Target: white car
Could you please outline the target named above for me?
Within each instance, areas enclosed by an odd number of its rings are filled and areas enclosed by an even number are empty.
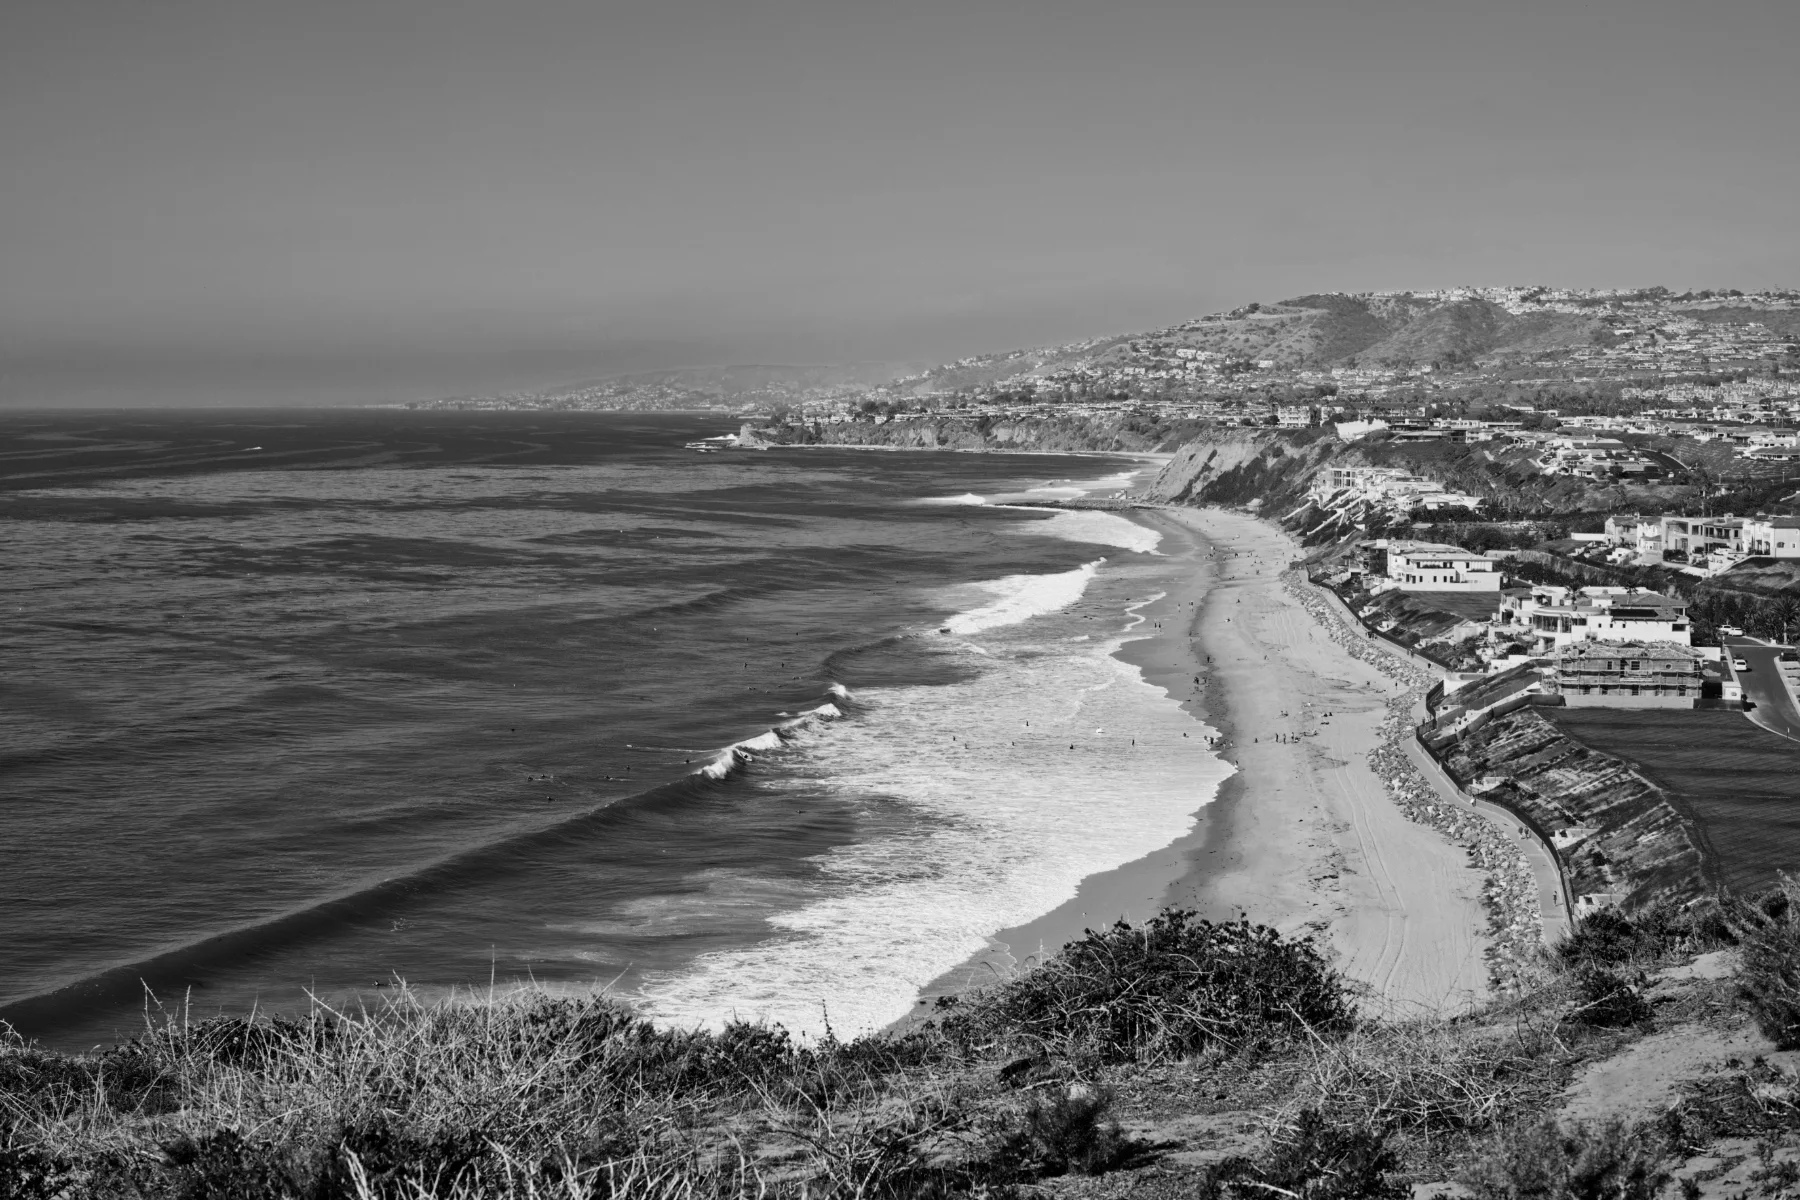
[[[1738,671],[1749,671],[1749,667],[1747,661],[1742,657],[1734,657],[1732,661],[1733,668]]]

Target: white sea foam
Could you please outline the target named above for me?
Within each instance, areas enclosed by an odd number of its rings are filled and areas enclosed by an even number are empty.
[[[1017,624],[1033,617],[1059,611],[1078,601],[1097,571],[1102,559],[1063,573],[1043,575],[1015,575],[978,585],[982,590],[995,597],[990,603],[956,615],[945,622],[943,628],[956,635],[967,636],[998,627]]]
[[[1207,750],[1202,729],[1134,668],[1110,656],[1122,637],[1072,643],[1061,632],[1025,625],[997,633],[975,679],[947,686],[861,689],[864,716],[802,731],[788,743],[810,779],[825,779],[878,815],[891,832],[823,854],[820,894],[771,917],[771,937],[749,947],[705,954],[687,967],[647,978],[638,1000],[652,1016],[681,1025],[714,1024],[733,1017],[776,1021],[805,1036],[822,1034],[826,1021],[843,1037],[882,1027],[910,1010],[918,989],[988,946],[993,933],[1038,917],[1072,897],[1083,877],[1136,860],[1182,835],[1231,769]]]
[[[927,497],[915,499],[907,502],[914,505],[935,506],[963,506],[984,505],[988,503],[986,497],[973,493],[964,493],[959,495],[939,497]]]
[[[1059,509],[1047,520],[1025,523],[1009,528],[1012,533],[1055,537],[1071,541],[1112,546],[1147,554],[1157,554],[1161,533],[1114,513],[1090,509]]]

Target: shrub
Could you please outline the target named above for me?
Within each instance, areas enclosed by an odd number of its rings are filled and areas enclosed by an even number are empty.
[[[1308,939],[1287,939],[1271,928],[1243,922],[1217,924],[1180,910],[1163,913],[1139,928],[1122,921],[1103,933],[1090,932],[1034,971],[948,1009],[944,1031],[964,1041],[1011,1038],[1099,1057],[1103,1061],[1183,1057],[1213,1046],[1239,1047],[1305,1030],[1336,1034],[1352,1027],[1353,1012],[1345,987]]]
[[[1327,1122],[1317,1109],[1303,1110],[1293,1127],[1273,1143],[1260,1162],[1241,1158],[1228,1160],[1209,1169],[1195,1190],[1196,1200],[1231,1200],[1285,1196],[1314,1200],[1393,1200],[1410,1195],[1410,1188],[1393,1174],[1399,1164],[1397,1156],[1387,1147],[1385,1133],[1364,1128],[1348,1128]]]
[[[1729,924],[1740,946],[1737,981],[1739,993],[1762,1032],[1782,1048],[1800,1047],[1800,881],[1783,873],[1777,887],[1754,902],[1739,902],[1730,909]]]
[[[1108,1090],[1075,1083],[1048,1095],[1034,1094],[1017,1114],[1015,1126],[1007,1133],[996,1159],[1019,1162],[1021,1170],[1043,1175],[1057,1175],[1072,1172],[1094,1176],[1121,1164],[1129,1156],[1131,1145],[1110,1113],[1113,1096]]]
[[[301,1191],[300,1176],[292,1170],[276,1147],[247,1141],[234,1130],[225,1129],[197,1138],[182,1138],[164,1147],[168,1162],[173,1166],[175,1192],[185,1200],[287,1200]]]
[[[1616,909],[1600,909],[1579,921],[1566,939],[1556,946],[1556,956],[1561,966],[1572,969],[1610,968],[1636,963],[1648,963],[1676,950],[1690,952],[1714,948],[1730,942],[1730,932],[1718,905],[1709,902],[1685,909],[1663,904],[1652,905],[1630,915]]]
[[[1616,1028],[1645,1023],[1651,1018],[1651,1008],[1636,987],[1615,972],[1590,967],[1577,976],[1577,1005],[1568,1018],[1580,1024],[1601,1028]]]
[[[1565,1129],[1552,1120],[1513,1128],[1492,1140],[1483,1155],[1458,1178],[1480,1200],[1653,1200],[1670,1177],[1654,1138],[1615,1119],[1595,1127],[1578,1123]]]
[[[1420,1022],[1401,1025],[1364,1027],[1338,1042],[1316,1042],[1294,1091],[1293,1112],[1312,1106],[1326,1106],[1338,1122],[1427,1136],[1487,1131],[1509,1117],[1511,1113],[1560,1089],[1554,1068],[1568,1056],[1549,1029],[1527,1024],[1510,1031],[1510,1036],[1493,1036],[1452,1023]]]

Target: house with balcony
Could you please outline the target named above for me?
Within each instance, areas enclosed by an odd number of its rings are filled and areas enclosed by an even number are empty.
[[[1552,655],[1544,673],[1545,691],[1561,693],[1565,705],[1640,708],[1690,708],[1701,695],[1703,657],[1691,647],[1669,642],[1610,642],[1592,641],[1561,645]]]
[[[1565,588],[1560,586],[1542,585],[1505,592],[1491,628],[1495,640],[1516,641],[1539,653],[1587,641],[1608,642],[1647,642],[1691,646],[1691,627],[1685,602],[1640,588],[1606,587]]]
[[[1744,521],[1744,545],[1748,556],[1782,559],[1800,559],[1800,517],[1757,517]]]
[[[1407,591],[1500,591],[1501,577],[1498,561],[1483,554],[1444,544],[1394,540],[1387,545],[1385,573],[1394,587]]]
[[[1745,521],[1727,512],[1723,517],[1682,517],[1664,516],[1663,521],[1663,548],[1665,558],[1687,562],[1696,573],[1709,574],[1724,570],[1747,555]]]

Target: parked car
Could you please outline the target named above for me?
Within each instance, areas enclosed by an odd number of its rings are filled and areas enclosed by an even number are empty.
[[[1747,661],[1742,657],[1734,657],[1732,661],[1733,668],[1737,671],[1746,672],[1750,670]]]

